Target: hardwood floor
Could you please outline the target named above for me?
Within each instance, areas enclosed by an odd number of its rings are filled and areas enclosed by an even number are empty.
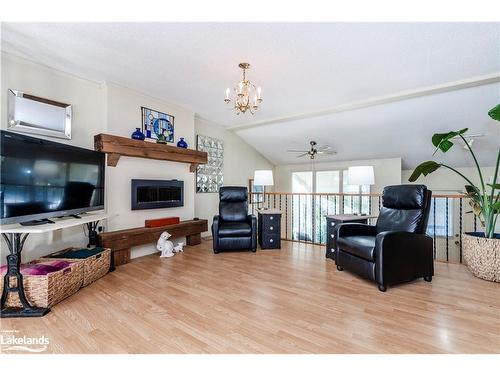
[[[44,335],[51,340],[47,352],[60,353],[500,353],[500,285],[476,279],[461,265],[436,263],[434,280],[430,284],[420,280],[388,289],[386,293],[379,292],[375,284],[361,279],[346,271],[337,272],[334,262],[325,259],[323,247],[283,241],[281,250],[259,250],[255,253],[243,252],[212,254],[211,242],[203,241],[201,245],[186,248],[185,252],[172,258],[161,259],[156,255],[139,258],[85,288],[53,308],[50,314],[42,318],[0,320],[1,330],[18,330],[17,336],[35,336]]]

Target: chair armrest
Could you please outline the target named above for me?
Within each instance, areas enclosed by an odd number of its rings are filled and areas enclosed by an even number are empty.
[[[255,215],[252,214],[248,214],[250,215],[247,215],[247,219],[248,223],[252,226],[252,229],[257,226],[257,219]]]
[[[335,230],[335,237],[338,238],[343,237],[360,235],[367,236],[374,236],[377,234],[376,227],[371,225],[358,223],[345,223],[336,225]]]
[[[376,277],[379,284],[384,285],[394,282],[407,281],[404,279],[412,279],[414,278],[433,275],[433,239],[427,235],[401,231],[388,231],[379,233],[376,237],[375,251],[374,256],[376,264]]]
[[[212,236],[214,243],[214,245],[217,249],[218,241],[218,236],[220,220],[220,216],[219,215],[215,215],[213,219],[212,228],[211,226],[212,232]]]
[[[255,215],[249,214],[251,215],[247,215],[247,219],[252,229],[252,249],[256,249],[257,247],[257,219]]]

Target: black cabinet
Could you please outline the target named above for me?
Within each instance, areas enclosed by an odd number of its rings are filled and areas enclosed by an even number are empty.
[[[258,240],[259,244],[262,249],[279,249],[281,246],[281,219],[282,215],[281,211],[271,209],[267,210],[258,210]]]
[[[326,233],[327,237],[326,238],[326,257],[335,260],[335,251],[336,247],[335,242],[335,227],[338,222],[327,216],[326,219],[326,226],[327,224]]]

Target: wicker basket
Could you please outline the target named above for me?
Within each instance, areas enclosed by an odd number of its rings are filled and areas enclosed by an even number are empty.
[[[46,261],[60,260],[72,262],[78,262],[83,264],[83,283],[82,288],[92,283],[107,274],[109,271],[111,260],[111,249],[105,249],[99,253],[84,259],[68,258],[54,258],[48,257],[37,260],[37,262]],[[63,250],[64,251],[71,250],[71,248]],[[58,254],[56,253],[51,255]]]
[[[466,265],[474,276],[490,281],[500,282],[500,238],[488,238],[480,237],[466,233],[463,238],[463,255]]]
[[[83,265],[79,262],[73,262],[68,266],[58,271],[52,272],[45,275],[23,275],[23,284],[26,297],[29,302],[32,306],[48,308],[56,304],[77,292],[81,287],[83,280]],[[6,307],[23,307],[16,293],[9,293],[6,303]],[[17,282],[16,278],[11,277],[11,284],[13,287],[17,286]],[[3,289],[4,276],[2,276],[0,282],[0,289]]]

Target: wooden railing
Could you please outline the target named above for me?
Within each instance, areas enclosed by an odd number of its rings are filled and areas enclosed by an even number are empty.
[[[281,238],[286,240],[324,245],[326,240],[326,215],[343,214],[357,214],[378,215],[382,202],[380,193],[363,194],[351,193],[276,193],[251,193],[249,211],[255,214],[258,208],[274,208],[282,211],[282,229]],[[435,260],[456,263],[462,263],[462,238],[464,232],[481,230],[478,221],[471,211],[468,196],[461,194],[433,194],[427,234],[433,238],[434,256]],[[371,219],[371,224],[375,223],[376,219]]]

